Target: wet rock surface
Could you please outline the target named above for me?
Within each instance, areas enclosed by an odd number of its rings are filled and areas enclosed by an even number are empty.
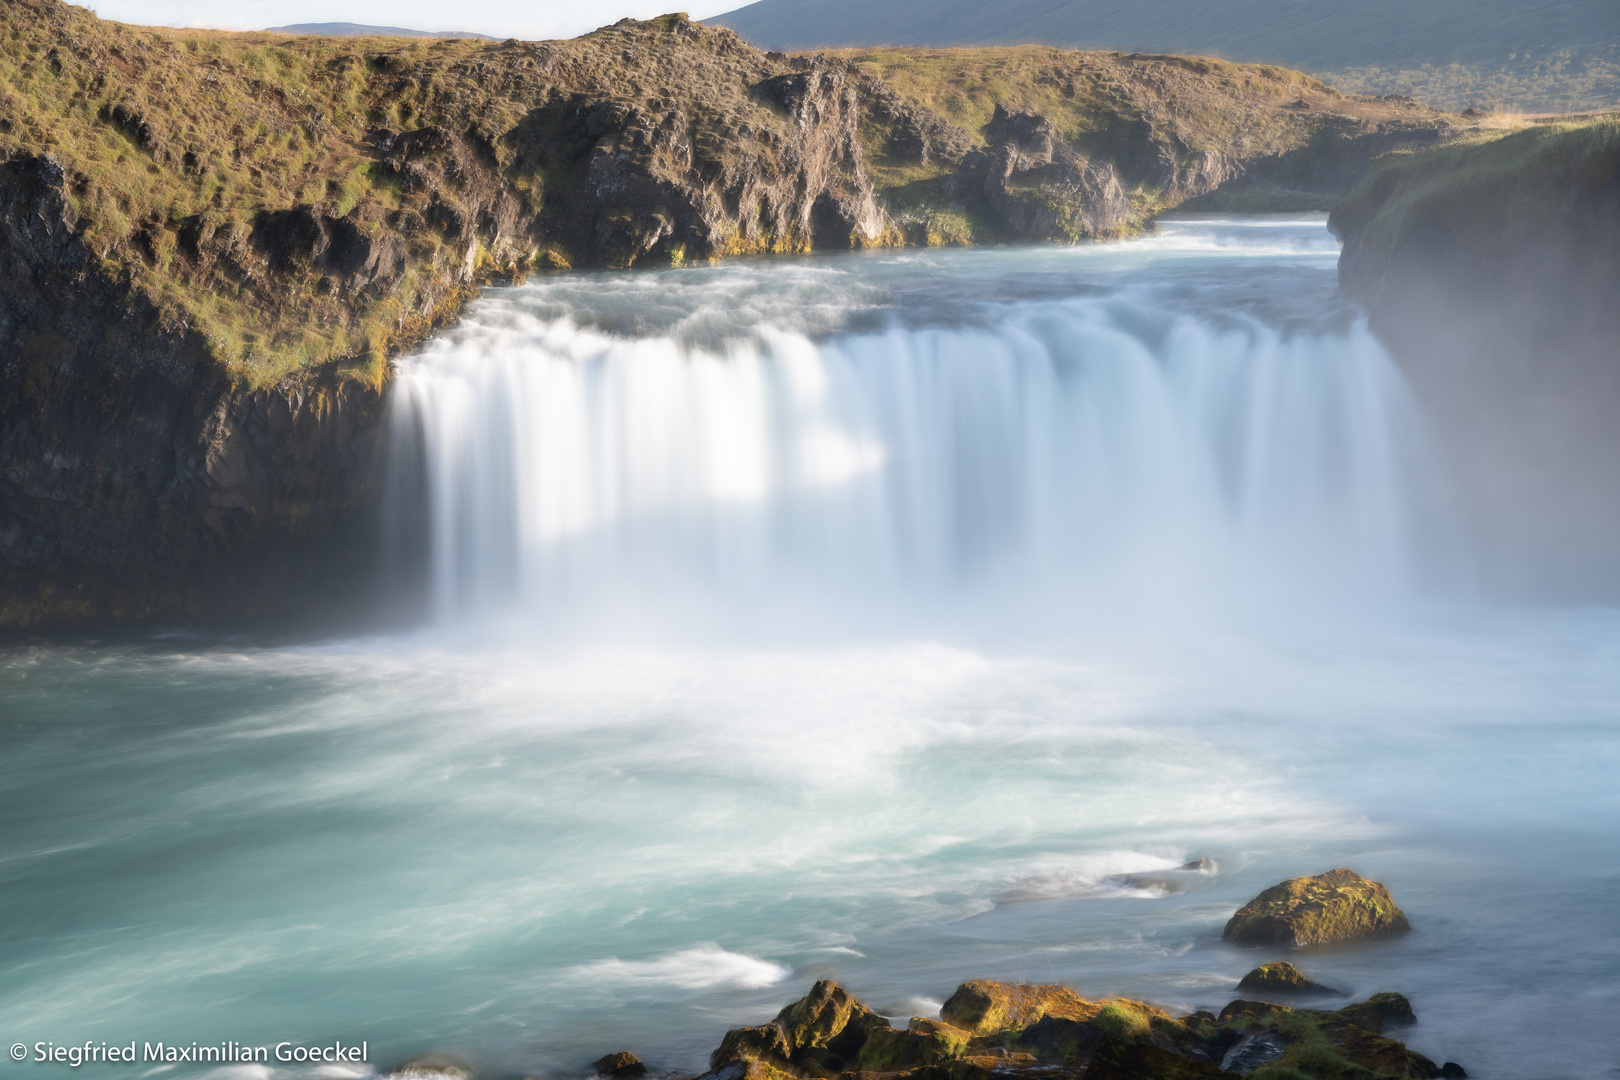
[[[1390,936],[1411,930],[1409,922],[1382,884],[1366,880],[1351,870],[1339,868],[1320,875],[1290,879],[1261,893],[1231,917],[1223,932],[1223,940],[1248,945],[1281,945],[1297,947]]]

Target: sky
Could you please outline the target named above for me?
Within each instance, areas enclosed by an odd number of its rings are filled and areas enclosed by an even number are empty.
[[[646,18],[684,8],[694,18],[705,18],[742,6],[750,0],[467,0],[452,5],[439,0],[234,0],[229,4],[213,0],[95,0],[82,4],[103,18],[134,24],[248,30],[306,22],[349,22],[393,26],[429,31],[460,30],[524,39],[543,39],[575,36],[627,16]]]

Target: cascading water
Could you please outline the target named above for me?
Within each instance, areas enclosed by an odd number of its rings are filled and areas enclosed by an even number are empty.
[[[1185,299],[1158,289],[1076,282],[1077,296],[943,297],[925,283],[926,311],[906,310],[905,257],[808,268],[796,291],[867,300],[865,326],[810,326],[792,303],[767,311],[725,294],[726,278],[758,274],[757,267],[663,274],[664,320],[623,320],[647,295],[635,284],[599,277],[600,295],[560,304],[549,282],[488,297],[465,326],[404,364],[396,387],[396,429],[422,441],[400,453],[424,461],[434,602],[442,619],[508,607],[551,613],[566,605],[670,594],[750,601],[794,595],[845,604],[994,592],[1094,608],[1267,599],[1307,590],[1360,596],[1399,588],[1407,566],[1422,452],[1402,385],[1388,357],[1360,321],[1301,327],[1240,310],[1188,311]],[[939,276],[971,288],[971,264]],[[621,315],[619,326],[590,321],[602,310]]]
[[[1282,878],[1346,865],[1388,884],[1415,928],[1399,939],[1297,956],[1334,1008],[1384,989],[1407,993],[1422,1022],[1398,1037],[1477,1076],[1609,1076],[1620,959],[1613,867],[1620,862],[1620,612],[1526,611],[1414,587],[1459,558],[1399,375],[1336,291],[1336,245],[1319,219],[1167,222],[1159,235],[1120,244],[748,261],[674,272],[558,275],[486,294],[460,325],[401,366],[388,549],[434,593],[442,623],[373,637],[292,644],[198,634],[0,650],[0,1028],[22,1043],[368,1044],[372,1078],[408,1061],[464,1061],[477,1076],[581,1077],[602,1053],[632,1046],[660,1076],[698,1075],[727,1028],[765,1022],[824,977],[897,1022],[930,1015],[965,977],[1070,983],[1089,997],[1142,996],[1173,1014],[1224,1007],[1244,972],[1273,957],[1221,941],[1230,913]],[[335,1071],[270,1061],[247,1080],[306,1080]],[[148,1067],[90,1063],[77,1080],[131,1080]],[[1218,873],[1174,872],[1206,855]]]

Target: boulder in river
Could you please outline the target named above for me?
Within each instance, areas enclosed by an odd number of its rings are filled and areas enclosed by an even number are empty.
[[[1286,961],[1275,961],[1256,968],[1243,977],[1236,989],[1241,990],[1302,995],[1335,995],[1341,992],[1311,980],[1292,964]]]
[[[621,1051],[604,1056],[593,1063],[591,1067],[597,1075],[618,1080],[629,1080],[646,1075],[649,1070],[633,1052]]]
[[[1317,876],[1294,878],[1266,890],[1234,914],[1224,929],[1223,940],[1241,944],[1303,946],[1389,936],[1410,930],[1409,922],[1383,884],[1370,881],[1351,870],[1339,868]]]

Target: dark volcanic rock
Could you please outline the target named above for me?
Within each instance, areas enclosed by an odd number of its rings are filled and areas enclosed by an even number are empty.
[[[1417,1022],[1409,1000],[1399,993],[1383,992],[1372,996],[1367,1001],[1339,1009],[1339,1014],[1351,1022],[1381,1034],[1387,1026],[1409,1026]]]
[[[21,157],[0,166],[0,404],[0,627],[314,615],[340,611],[374,584],[370,553],[381,486],[382,395],[372,387],[311,372],[260,390],[233,384],[213,363],[203,337],[93,271],[93,257],[77,234],[60,167],[50,157]]]
[[[1276,961],[1256,968],[1242,978],[1236,989],[1263,992],[1279,992],[1300,995],[1336,995],[1338,991],[1309,979],[1293,965],[1286,961]]]
[[[1291,879],[1264,891],[1233,915],[1224,930],[1222,939],[1240,944],[1305,946],[1398,934],[1411,929],[1407,919],[1394,902],[1385,886],[1365,879],[1350,870],[1340,868],[1317,876]]]

